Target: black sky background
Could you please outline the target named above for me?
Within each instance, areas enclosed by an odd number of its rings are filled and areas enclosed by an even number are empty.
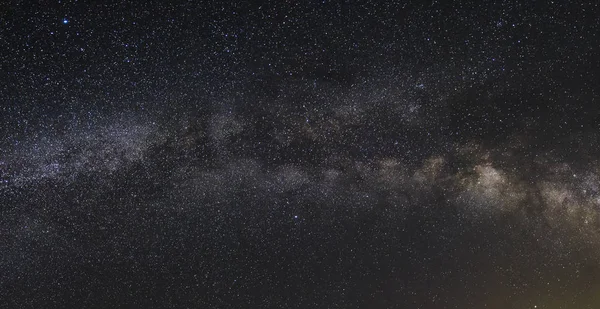
[[[598,79],[600,60],[598,4],[592,1],[463,1],[459,2],[299,1],[256,2],[184,1],[105,2],[67,1],[14,1],[0,5],[0,307],[10,308],[597,308],[600,304],[600,188]]]

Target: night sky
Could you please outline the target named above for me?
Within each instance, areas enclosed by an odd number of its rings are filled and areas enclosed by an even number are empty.
[[[14,0],[0,3],[0,308],[463,308],[600,309],[600,4],[596,1],[463,1],[457,2],[311,1],[25,1]]]

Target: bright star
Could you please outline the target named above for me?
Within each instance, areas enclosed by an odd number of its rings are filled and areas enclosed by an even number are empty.
[[[63,24],[68,24],[69,22],[69,20],[65,18],[63,20]]]

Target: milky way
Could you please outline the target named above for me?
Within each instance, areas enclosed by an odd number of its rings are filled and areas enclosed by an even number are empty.
[[[596,3],[503,4],[407,4],[311,2],[304,4],[192,3],[129,5],[125,3],[89,5],[66,1],[43,8],[14,2],[3,16],[0,103],[0,303],[7,308],[123,307],[146,308],[597,308],[600,303],[600,108],[598,102],[598,27]]]

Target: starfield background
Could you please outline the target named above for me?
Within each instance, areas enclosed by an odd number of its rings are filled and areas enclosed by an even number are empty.
[[[423,308],[600,308],[600,9],[597,1],[458,1],[390,2],[376,1],[10,1],[0,4],[0,308]]]

